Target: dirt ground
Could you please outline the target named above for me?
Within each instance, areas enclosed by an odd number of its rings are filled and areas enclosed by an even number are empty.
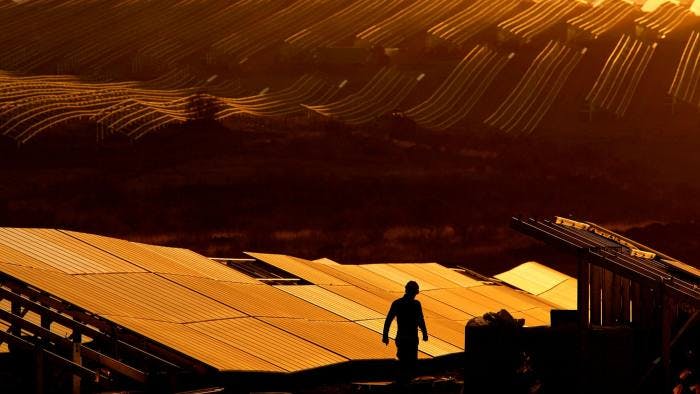
[[[612,227],[675,257],[696,265],[699,250],[700,184],[698,177],[700,138],[696,132],[641,132],[632,139],[628,133],[602,135],[573,130],[514,138],[471,125],[452,132],[438,133],[419,130],[403,120],[383,119],[359,130],[322,122],[253,123],[243,119],[225,128],[215,123],[195,123],[162,132],[135,144],[112,137],[103,147],[95,145],[91,127],[58,131],[18,149],[10,144],[0,147],[0,223],[5,226],[55,227],[112,235],[139,241],[187,247],[209,256],[236,257],[243,251],[279,252],[307,258],[329,257],[342,262],[431,261],[468,266],[486,274],[494,274],[529,259],[537,259],[571,273],[569,259],[509,229],[509,217],[516,215],[541,217],[568,216]]]

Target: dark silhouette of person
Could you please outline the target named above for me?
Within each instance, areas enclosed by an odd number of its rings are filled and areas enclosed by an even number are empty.
[[[404,296],[394,301],[391,306],[385,321],[382,340],[384,344],[388,345],[389,341],[389,330],[392,322],[396,317],[398,329],[395,342],[397,347],[397,357],[399,361],[400,370],[398,383],[402,385],[408,384],[414,378],[418,352],[418,327],[422,332],[423,341],[428,341],[428,334],[420,302],[414,299],[419,292],[419,285],[414,281],[409,281],[405,286],[405,292]]]

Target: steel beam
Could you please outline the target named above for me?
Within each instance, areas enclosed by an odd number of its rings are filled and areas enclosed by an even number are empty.
[[[54,322],[77,331],[94,339],[98,339],[114,343],[120,347],[139,354],[145,358],[159,363],[168,368],[175,369],[180,369],[179,365],[165,359],[120,339],[120,337],[129,337],[116,330],[115,326],[111,325],[107,322],[89,314],[81,313],[77,310],[68,308],[57,300],[45,295],[37,295],[38,292],[27,290],[28,296],[32,296],[36,301],[31,300],[4,288],[0,287],[0,299],[7,299],[20,305],[27,309],[40,315],[49,315]],[[61,310],[72,317],[64,315],[41,304],[49,305],[55,309]],[[124,338],[134,342],[143,343],[143,340],[138,340],[134,337],[130,338]],[[108,334],[86,324],[94,326],[109,332]],[[9,287],[11,283],[3,283]],[[185,357],[177,357],[179,361]]]
[[[145,383],[147,380],[147,374],[139,369],[130,366],[118,360],[103,354],[97,351],[75,342],[69,338],[65,338],[47,329],[25,320],[17,317],[3,310],[0,310],[0,319],[4,320],[17,325],[23,329],[46,341],[51,341],[67,350],[71,350],[72,356],[78,358],[73,360],[76,364],[80,364],[80,359],[83,357],[98,363],[103,366],[112,370],[117,373],[140,383]]]
[[[69,369],[71,373],[79,375],[92,381],[95,381],[98,375],[95,371],[93,371],[46,349],[41,348],[22,338],[0,330],[0,338],[12,345],[31,351],[38,351],[49,360],[59,363],[63,367]]]

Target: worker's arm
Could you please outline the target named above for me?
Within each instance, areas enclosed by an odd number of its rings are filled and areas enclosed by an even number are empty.
[[[423,335],[423,341],[428,341],[428,333],[423,314],[422,309],[421,303],[417,301],[418,303],[418,325]]]
[[[388,345],[389,341],[389,332],[391,324],[396,315],[396,309],[394,304],[392,302],[392,304],[385,320],[383,331],[382,342]]]

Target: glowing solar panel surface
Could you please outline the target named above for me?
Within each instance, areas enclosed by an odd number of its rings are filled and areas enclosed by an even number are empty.
[[[388,347],[381,342],[381,334],[352,322],[341,322],[311,321],[303,319],[264,318],[263,320],[275,326],[296,334],[333,352],[350,359],[379,359],[394,358],[396,351],[395,345],[392,341]]]
[[[219,281],[206,278],[202,278],[179,275],[163,275],[170,280],[251,316],[272,317],[301,318],[312,320],[342,321],[346,319],[313,304],[300,299],[288,293],[265,284],[249,284]]]
[[[188,327],[235,347],[249,354],[254,354],[287,371],[295,371],[323,366],[347,361],[347,358],[331,352],[300,337],[289,333],[255,318],[241,318],[235,319],[219,320],[187,324]]]
[[[140,268],[92,247],[71,237],[66,236],[57,230],[0,228],[0,243],[63,272],[71,274],[126,272],[144,272]]]
[[[495,277],[515,287],[533,294],[538,295],[554,287],[568,279],[572,279],[571,277],[536,262],[526,262],[512,269],[497,275]]]
[[[335,277],[318,270],[313,267],[305,260],[284,255],[256,253],[245,253],[250,256],[304,279],[312,283],[320,285],[347,285],[347,283]]]
[[[546,300],[551,303],[558,305],[560,308],[573,310],[577,309],[577,280],[573,278],[570,278],[550,289],[538,295],[539,298]]]
[[[420,344],[421,358],[434,357],[461,351],[463,347],[463,327],[469,318],[504,308],[525,319],[529,325],[548,324],[551,305],[569,304],[576,281],[565,280],[542,293],[542,299],[502,286],[490,286],[435,263],[405,264],[342,265],[327,259],[314,262],[283,255],[250,253],[256,258],[314,284],[270,286],[247,275],[185,249],[147,245],[96,235],[56,230],[0,229],[0,272],[98,315],[175,351],[218,369],[232,371],[291,372],[359,359],[394,358],[395,346],[386,347],[380,342],[385,316],[392,302],[403,294],[404,281],[411,279],[421,283],[420,299],[431,337],[428,342]],[[69,329],[53,324],[55,333],[68,336]],[[30,313],[26,319],[33,321],[40,318]],[[395,335],[395,322],[390,335]]]
[[[282,290],[343,317],[349,320],[359,320],[383,318],[384,314],[379,313],[354,301],[338,295],[315,285],[294,285],[292,286],[275,286],[279,289]]]

